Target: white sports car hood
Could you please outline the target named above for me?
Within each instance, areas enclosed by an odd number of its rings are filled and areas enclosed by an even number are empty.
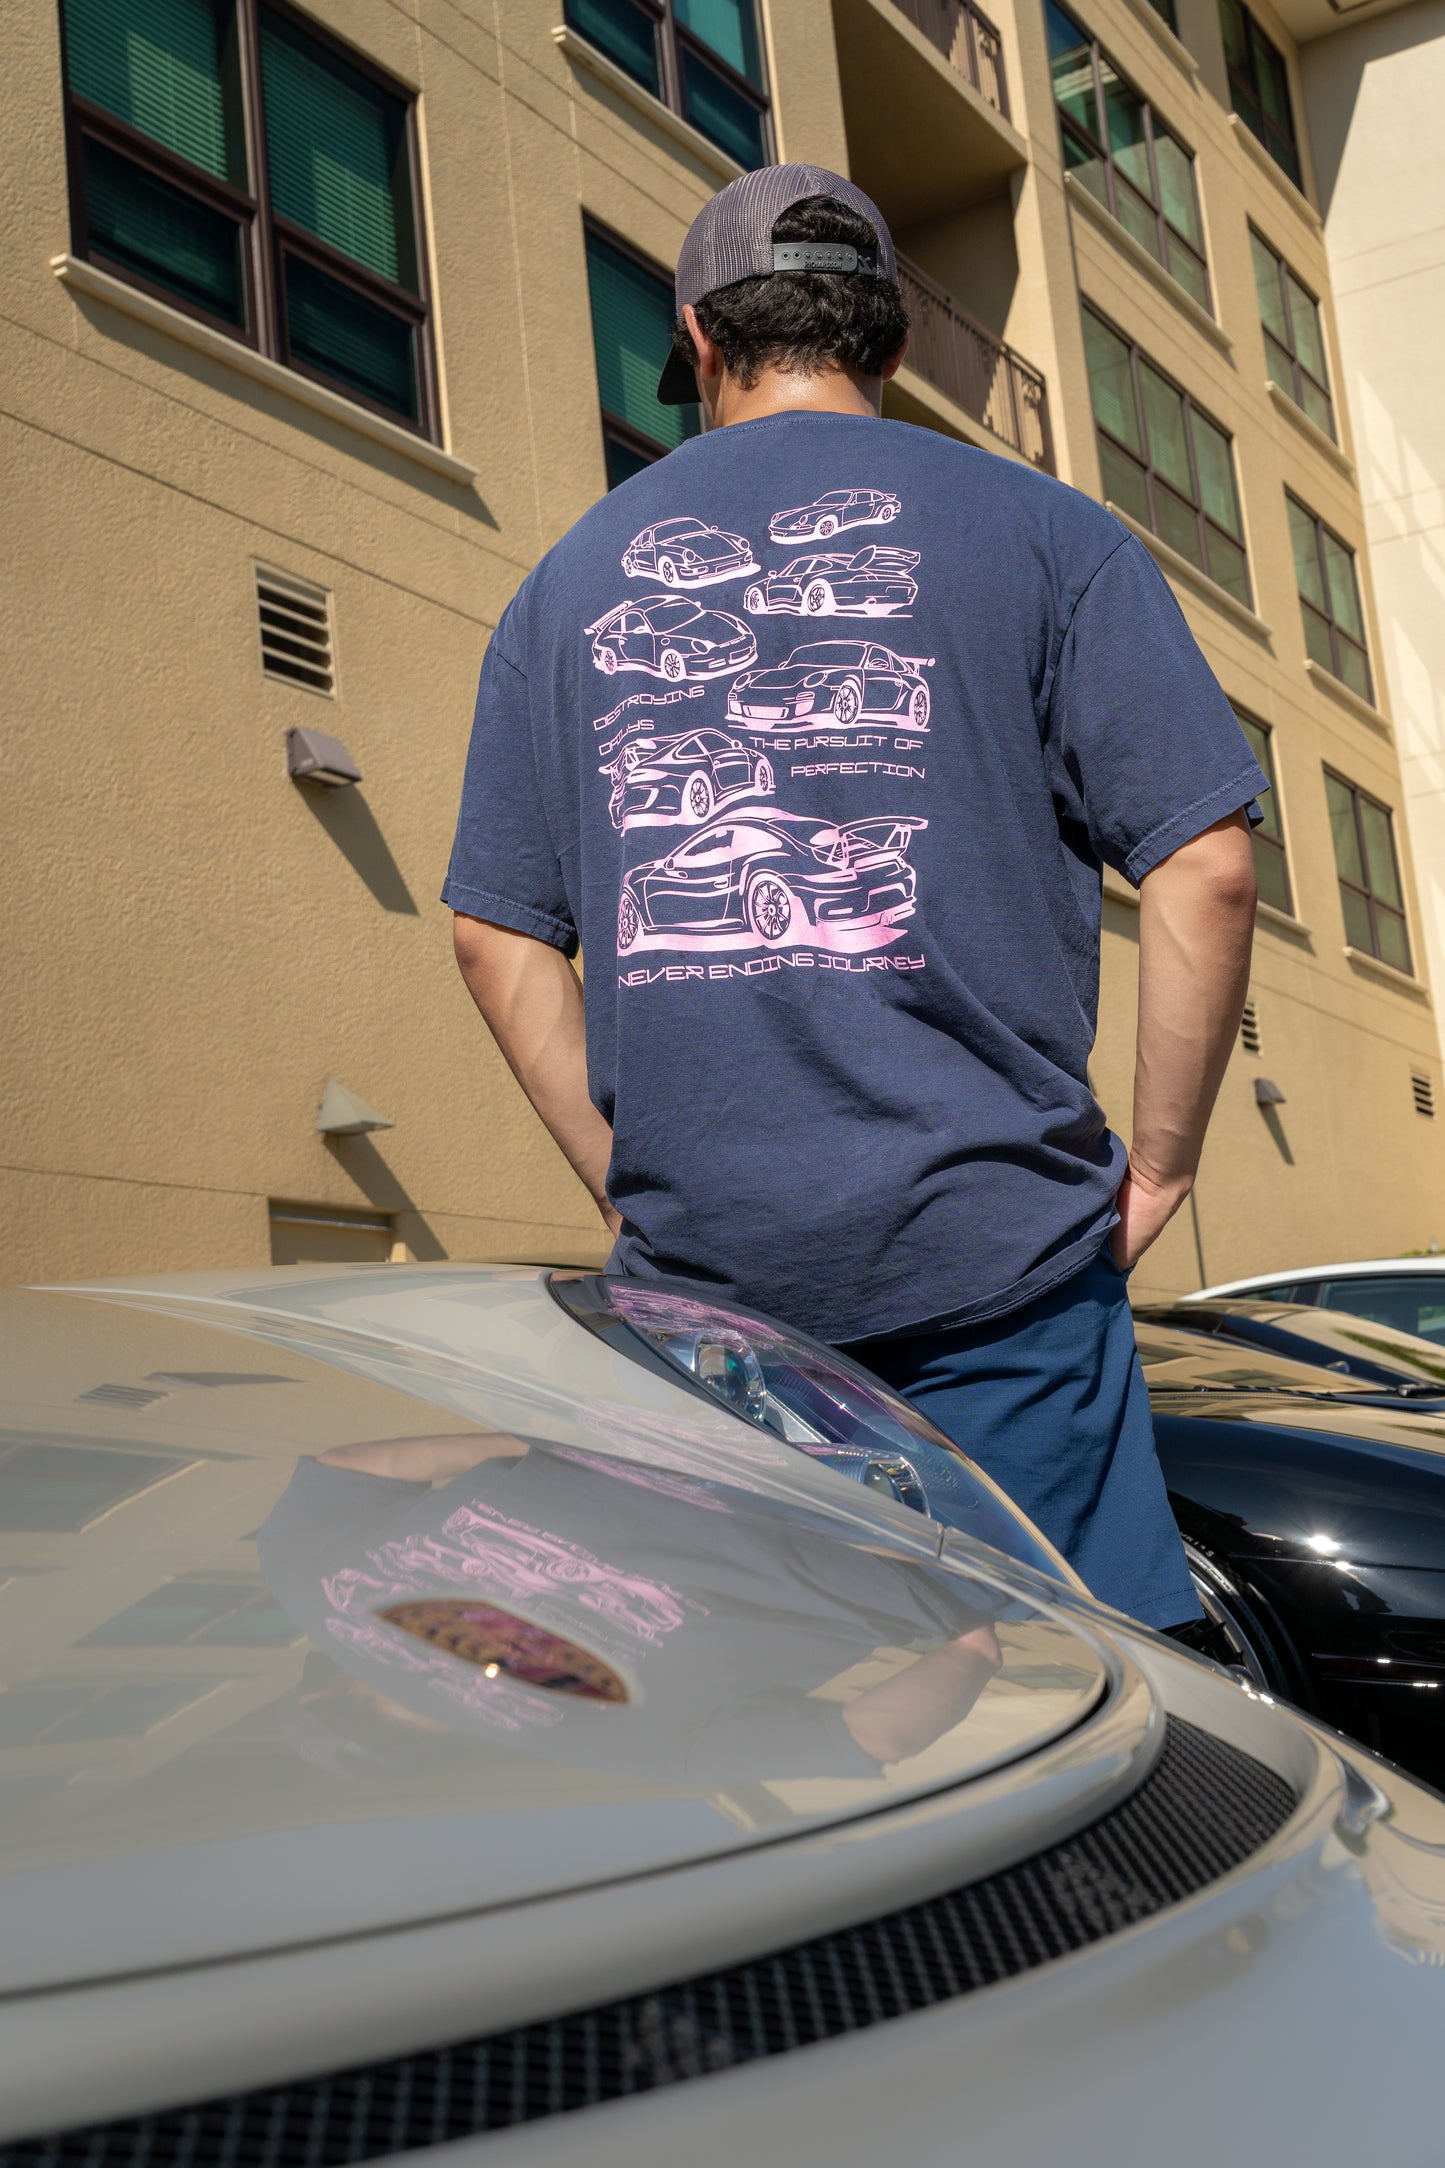
[[[603,1345],[557,1309],[537,1273],[405,1268],[163,1281],[9,1297],[0,1487],[0,1680],[0,1991],[142,1970],[454,1914],[726,1852],[957,1783],[1028,1754],[1085,1718],[1107,1688],[1104,1658],[986,1552],[945,1569],[933,1523],[864,1491]]]

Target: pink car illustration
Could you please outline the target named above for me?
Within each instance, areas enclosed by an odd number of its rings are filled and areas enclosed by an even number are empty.
[[[742,601],[749,614],[834,615],[876,617],[908,612],[919,591],[913,575],[920,562],[919,552],[873,544],[855,553],[829,552],[798,557],[746,588]]]
[[[748,539],[693,517],[679,516],[655,524],[636,535],[621,557],[623,570],[633,577],[658,579],[664,586],[694,588],[743,576],[759,569]]]
[[[701,824],[720,807],[743,797],[768,797],[774,792],[774,774],[770,762],[750,747],[718,729],[704,728],[672,738],[639,737],[629,742],[604,771],[613,779],[609,810],[613,825],[621,830],[638,825]]]
[[[727,717],[741,724],[800,731],[828,721],[846,728],[866,718],[921,732],[927,730],[931,708],[929,689],[920,672],[932,664],[933,657],[905,657],[869,641],[827,641],[795,648],[783,664],[750,670],[735,679],[728,692]]]
[[[730,613],[706,609],[690,598],[667,595],[640,603],[622,602],[585,629],[591,637],[593,664],[606,675],[632,669],[673,682],[716,675],[746,667],[757,660],[757,643],[748,625]]]
[[[827,947],[862,929],[896,927],[915,912],[916,874],[905,854],[913,835],[928,826],[924,819],[880,817],[829,825],[802,813],[751,807],[716,818],[664,856],[633,868],[625,876],[619,904],[618,951],[625,954],[651,934],[665,947],[695,948],[749,934],[758,945],[775,946],[801,938]]]

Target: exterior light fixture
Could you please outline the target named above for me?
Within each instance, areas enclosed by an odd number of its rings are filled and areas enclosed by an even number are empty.
[[[1261,1076],[1254,1079],[1254,1095],[1257,1104],[1262,1107],[1278,1106],[1285,1103],[1285,1093],[1272,1079]]]
[[[349,1136],[390,1129],[395,1126],[395,1122],[368,1105],[346,1087],[333,1078],[328,1078],[316,1119],[316,1129],[319,1133],[336,1136]]]
[[[314,729],[294,726],[287,730],[287,772],[293,781],[314,783],[332,787],[348,787],[361,782],[361,773],[353,758],[338,739]]]

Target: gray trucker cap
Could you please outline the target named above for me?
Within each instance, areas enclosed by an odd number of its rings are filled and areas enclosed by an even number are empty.
[[[784,164],[747,172],[710,199],[688,230],[679,256],[675,277],[677,312],[713,291],[749,277],[799,270],[871,274],[897,284],[897,265],[890,233],[874,202],[851,182],[828,170],[808,164]],[[822,194],[835,197],[867,219],[877,236],[876,250],[859,251],[844,243],[773,242],[772,227],[783,211],[798,201]],[[658,386],[658,401],[668,404],[695,404],[698,394],[693,372],[674,351],[668,358]]]

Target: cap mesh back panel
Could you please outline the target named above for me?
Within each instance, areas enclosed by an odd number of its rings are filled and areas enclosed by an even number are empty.
[[[0,2168],[331,2168],[524,2124],[797,2049],[955,1998],[1071,1954],[1190,1896],[1246,1860],[1287,1821],[1295,1796],[1281,1777],[1227,1744],[1171,1717],[1162,1758],[1137,1792],[1088,1830],[979,1883],[752,1961],[610,2005],[366,2067],[0,2149]]]

